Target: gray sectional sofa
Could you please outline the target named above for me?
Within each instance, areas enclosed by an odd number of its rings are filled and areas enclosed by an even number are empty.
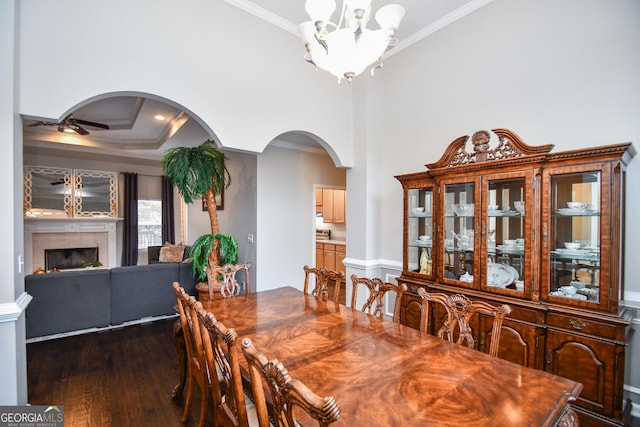
[[[192,277],[190,262],[181,263],[159,263],[147,265],[120,267],[109,269],[91,269],[31,275],[26,276],[25,283],[26,290],[33,298],[26,311],[26,325],[27,339],[92,328],[100,328],[118,325],[135,320],[175,314],[174,306],[176,301],[172,285],[174,281],[179,282],[189,294],[195,295],[196,279]]]

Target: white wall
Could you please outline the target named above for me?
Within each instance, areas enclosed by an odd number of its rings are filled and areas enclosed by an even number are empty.
[[[496,0],[482,8],[394,56],[379,75],[383,90],[371,102],[382,106],[386,118],[378,146],[382,160],[379,165],[381,179],[382,240],[386,244],[381,248],[382,258],[400,259],[402,252],[401,242],[402,190],[394,175],[424,170],[424,164],[438,160],[450,142],[461,135],[470,135],[477,130],[504,127],[514,130],[530,145],[555,144],[555,151],[633,141],[640,150],[640,91],[640,2],[632,0],[609,1],[605,0]],[[627,213],[630,219],[640,217],[640,193],[629,190]],[[629,183],[640,182],[640,158],[636,158],[629,169]],[[627,236],[640,236],[639,222],[631,220],[628,224]],[[628,253],[640,253],[640,238],[628,245]],[[628,281],[629,290],[640,291],[640,282]],[[633,277],[633,270],[626,276]]]
[[[258,290],[272,289],[287,285],[302,289],[304,281],[303,265],[315,265],[313,257],[315,242],[315,185],[345,187],[345,171],[337,168],[328,156],[319,154],[270,146],[258,158],[257,194],[258,194],[257,230],[255,241],[260,268],[256,281]],[[351,197],[347,191],[347,201]]]
[[[187,108],[226,148],[260,152],[278,135],[293,130],[306,130],[330,142],[344,166],[352,162],[350,110],[351,102],[349,84],[337,85],[334,78],[317,74],[303,59],[304,49],[298,37],[263,21],[222,1],[186,0],[179,3],[169,0],[116,0],[105,2],[94,0],[58,0],[54,2],[23,0],[21,4],[20,37],[20,113],[30,116],[60,118],[76,106],[103,94],[134,91],[168,99]]]
[[[23,253],[24,248],[21,236],[22,224],[21,188],[22,174],[21,121],[16,112],[19,94],[15,84],[19,70],[15,52],[16,32],[17,1],[3,0],[0,4],[0,139],[2,146],[2,156],[0,156],[0,179],[5,184],[0,187],[0,196],[4,203],[4,208],[0,210],[0,231],[5,243],[0,250],[0,266],[3,273],[0,283],[0,340],[2,347],[0,354],[0,385],[0,405],[12,405],[25,403],[27,398],[26,379],[26,354],[24,310],[30,299],[24,292],[24,283],[22,269],[18,255]]]

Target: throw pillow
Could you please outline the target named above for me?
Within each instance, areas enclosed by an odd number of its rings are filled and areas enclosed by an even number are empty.
[[[184,246],[180,245],[173,245],[167,242],[160,250],[159,261],[161,263],[178,263],[182,262],[184,253]]]

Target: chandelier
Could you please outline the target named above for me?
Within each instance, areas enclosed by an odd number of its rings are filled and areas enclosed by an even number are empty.
[[[307,0],[304,7],[311,19],[299,25],[299,33],[305,45],[307,52],[304,57],[306,61],[336,76],[339,82],[345,77],[350,83],[352,78],[362,72],[371,64],[376,63],[371,69],[371,76],[376,68],[382,67],[382,54],[397,44],[395,36],[399,24],[405,13],[404,7],[392,3],[379,9],[374,17],[381,29],[371,30],[366,28],[371,15],[371,0],[344,0],[337,25],[329,20],[336,8],[335,0]]]

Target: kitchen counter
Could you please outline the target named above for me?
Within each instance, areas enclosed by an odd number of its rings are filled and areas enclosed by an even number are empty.
[[[347,241],[343,240],[324,239],[316,239],[316,242],[319,243],[326,243],[330,244],[341,245],[345,246]]]

